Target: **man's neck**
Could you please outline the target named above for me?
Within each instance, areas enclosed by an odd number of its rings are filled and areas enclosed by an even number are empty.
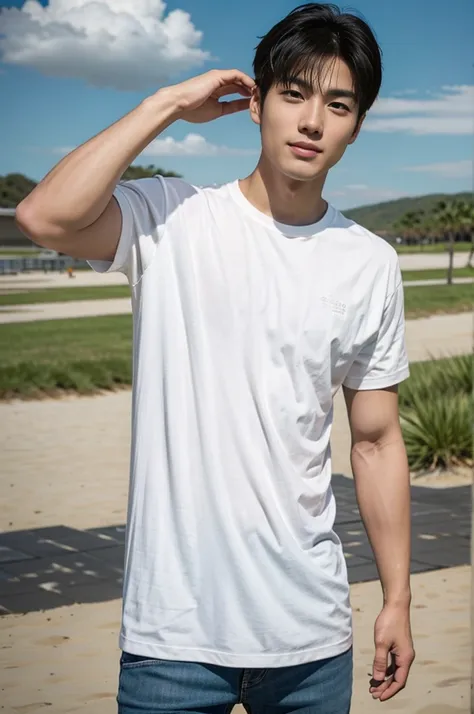
[[[314,181],[296,181],[276,172],[270,167],[266,167],[262,157],[251,175],[239,181],[240,189],[248,201],[261,212],[272,217],[276,221],[289,225],[301,226],[308,225],[318,222],[324,215],[327,209],[327,203],[323,200],[321,195],[326,176],[317,177]]]

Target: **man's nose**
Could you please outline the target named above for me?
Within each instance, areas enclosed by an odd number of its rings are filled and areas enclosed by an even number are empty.
[[[305,108],[305,111],[301,118],[299,128],[302,133],[311,134],[317,134],[321,135],[323,133],[324,121],[324,115],[323,108],[319,102],[308,102]]]

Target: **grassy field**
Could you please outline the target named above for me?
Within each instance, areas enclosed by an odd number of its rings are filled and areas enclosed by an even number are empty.
[[[109,299],[126,297],[130,297],[130,289],[128,285],[115,285],[111,286],[95,286],[59,288],[49,288],[20,292],[9,292],[5,294],[0,294],[0,305],[17,305],[43,303]]]
[[[33,397],[43,394],[53,394],[60,390],[71,390],[83,394],[92,393],[101,389],[112,389],[122,384],[131,384],[132,370],[131,352],[132,332],[132,319],[129,315],[20,323],[0,325],[0,400],[14,396]]]
[[[68,390],[84,394],[131,384],[132,372],[132,315],[98,317],[6,324],[0,325],[0,399],[19,397],[31,398]],[[408,319],[434,314],[455,313],[473,309],[473,294],[472,285],[456,285],[412,288],[405,288],[406,315]]]
[[[405,310],[407,319],[413,319],[430,316],[436,314],[444,314],[465,312],[473,310],[474,304],[474,293],[472,284],[462,284],[460,285],[443,285],[416,287],[405,287],[404,293],[405,297]]]
[[[404,281],[431,280],[445,280],[447,276],[447,269],[427,269],[425,270],[406,270],[402,271],[402,276]],[[457,268],[453,270],[453,278],[474,278],[474,267],[464,267],[462,268]]]
[[[396,245],[394,246],[399,254],[416,253],[421,253],[425,254],[430,253],[439,253],[448,252],[446,243],[439,243],[424,246],[418,245]],[[469,252],[471,248],[471,242],[457,242],[454,247],[454,252]]]
[[[21,292],[8,291],[4,294],[0,294],[0,306],[8,306],[43,303],[61,302],[123,298],[130,296],[130,288],[126,285],[115,285],[113,286],[100,286],[47,288]],[[402,271],[404,281],[419,280],[441,280],[446,278],[446,271],[442,269],[432,269],[434,270]],[[459,278],[469,277],[474,279],[474,268],[459,268],[454,271],[454,277]]]

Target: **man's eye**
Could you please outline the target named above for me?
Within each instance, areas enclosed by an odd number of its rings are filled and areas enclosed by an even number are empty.
[[[295,90],[286,90],[281,93],[284,95],[289,96],[289,97],[298,99],[302,98],[302,94],[299,92]]]
[[[338,110],[349,111],[350,111],[350,108],[346,105],[344,103],[338,102],[332,102],[330,106]]]

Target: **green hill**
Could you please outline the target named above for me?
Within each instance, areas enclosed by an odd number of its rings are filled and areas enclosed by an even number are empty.
[[[407,197],[387,202],[360,207],[343,211],[346,216],[370,230],[384,235],[393,233],[393,226],[406,212],[422,210],[429,213],[440,200],[446,200],[455,199],[472,201],[472,194],[466,192],[457,194],[435,194],[416,197]],[[5,176],[0,176],[0,207],[14,207],[36,186],[36,182],[21,174],[10,174]],[[173,172],[167,172],[157,167],[150,165],[146,167],[131,165],[124,174],[123,178],[130,179],[153,175],[157,173],[164,175],[179,176]]]
[[[392,232],[394,224],[406,213],[410,211],[423,211],[429,214],[440,200],[455,200],[472,201],[472,194],[467,192],[455,194],[433,194],[416,197],[407,197],[387,202],[350,209],[343,211],[344,215],[370,230],[379,233],[388,233]]]

